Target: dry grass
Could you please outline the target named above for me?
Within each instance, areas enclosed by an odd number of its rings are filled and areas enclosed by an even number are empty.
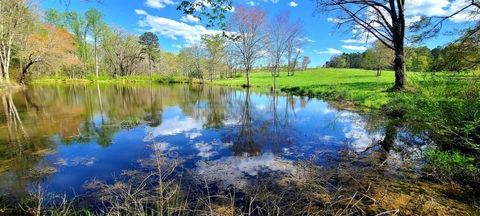
[[[374,154],[363,156],[350,152],[345,152],[338,166],[329,168],[316,166],[316,158],[296,163],[297,172],[288,176],[273,174],[266,174],[242,190],[234,187],[220,188],[205,179],[188,179],[188,173],[182,173],[183,178],[188,181],[178,181],[176,172],[179,168],[176,160],[168,160],[157,151],[155,157],[143,163],[152,166],[152,172],[124,171],[122,175],[123,180],[119,179],[111,184],[93,180],[84,186],[93,192],[87,197],[69,200],[64,196],[56,196],[45,193],[40,186],[32,192],[30,198],[14,211],[0,208],[4,212],[32,215],[208,215],[212,216],[235,215],[478,215],[480,210],[468,202],[452,198],[454,194],[462,194],[461,189],[449,186],[432,184],[424,181],[416,175],[393,175],[386,163],[378,160]],[[185,182],[190,183],[190,188],[185,188]]]

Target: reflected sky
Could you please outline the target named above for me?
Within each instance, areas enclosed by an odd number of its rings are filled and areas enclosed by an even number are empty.
[[[107,86],[88,85],[84,86],[53,86],[31,87],[23,91],[1,96],[6,108],[0,113],[0,190],[4,193],[23,193],[40,181],[48,191],[82,194],[82,184],[93,179],[111,182],[125,170],[142,170],[141,161],[152,157],[155,151],[170,159],[181,161],[180,167],[202,178],[224,185],[245,186],[252,177],[271,172],[293,175],[296,171],[294,164],[296,160],[317,156],[319,165],[332,166],[341,155],[339,151],[347,149],[361,152],[384,139],[383,121],[366,114],[337,109],[322,100],[282,94],[266,94],[248,90],[217,87],[177,85],[131,86]]]

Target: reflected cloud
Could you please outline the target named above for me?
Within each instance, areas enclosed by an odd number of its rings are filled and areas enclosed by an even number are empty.
[[[204,158],[209,158],[214,156],[218,154],[218,152],[214,150],[213,151],[213,146],[208,144],[209,143],[202,142],[198,142],[200,143],[195,143],[195,148],[199,151],[198,156]]]
[[[198,131],[202,130],[204,122],[190,117],[181,118],[179,115],[174,117],[163,121],[161,125],[157,127],[148,127],[146,132],[147,136],[144,139],[144,141],[153,141],[156,137],[176,135],[194,130]]]
[[[56,162],[54,162],[55,165],[60,166],[72,166],[70,167],[79,166],[91,166],[95,164],[96,158],[94,157],[75,157],[75,158],[68,160],[63,159],[65,158],[58,158]]]
[[[172,145],[166,142],[157,142],[152,145],[153,150],[157,152],[163,153],[177,150],[179,148],[177,147]]]
[[[238,188],[242,188],[248,185],[248,178],[256,176],[260,173],[265,172],[280,172],[284,174],[289,174],[293,175],[297,172],[293,162],[274,155],[273,153],[266,153],[257,157],[239,156],[232,156],[220,158],[219,160],[204,162],[206,161],[201,161],[196,164],[196,173],[210,182],[214,182],[226,187],[231,185]]]
[[[202,136],[202,133],[198,132],[192,132],[188,133],[185,133],[185,137],[192,140],[194,139]]]

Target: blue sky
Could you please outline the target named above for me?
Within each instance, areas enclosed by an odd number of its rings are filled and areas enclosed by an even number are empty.
[[[145,31],[153,30],[159,36],[162,49],[171,52],[178,52],[183,46],[187,46],[197,40],[201,34],[210,32],[215,30],[205,28],[202,23],[192,17],[185,16],[175,8],[180,0],[104,0],[104,3],[89,3],[79,0],[72,0],[68,9],[82,13],[92,6],[102,12],[107,23],[113,26],[119,27],[135,34],[140,34]],[[335,14],[324,14],[315,11],[313,0],[235,0],[235,6],[260,7],[267,11],[270,17],[282,12],[290,11],[292,20],[299,20],[303,23],[306,34],[304,40],[309,42],[303,47],[304,55],[310,56],[312,60],[311,66],[323,65],[331,56],[343,52],[357,52],[362,51],[369,45],[359,40],[352,35],[352,29],[336,29]],[[407,7],[412,19],[421,15],[443,15],[463,4],[465,0],[407,0]],[[443,35],[428,41],[424,44],[431,48],[445,44],[457,36]],[[465,16],[460,15],[453,20],[448,22],[444,30],[451,31],[460,26],[467,24]],[[65,11],[65,6],[58,0],[41,0],[41,9],[54,8]]]

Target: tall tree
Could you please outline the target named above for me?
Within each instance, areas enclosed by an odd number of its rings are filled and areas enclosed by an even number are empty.
[[[288,49],[293,43],[294,41],[298,41],[299,37],[302,32],[301,26],[299,22],[291,22],[289,13],[280,13],[269,23],[268,28],[266,51],[269,57],[271,66],[271,71],[273,79],[273,89],[277,88],[276,87],[276,79],[279,75],[281,63],[282,58],[284,57]]]
[[[157,35],[151,32],[144,32],[140,37],[140,42],[144,47],[142,48],[142,52],[146,55],[147,55],[149,67],[149,72],[151,76],[152,73],[152,63],[153,63],[159,59],[160,55],[160,51],[159,40]]]
[[[377,72],[377,76],[381,76],[381,71],[384,69],[389,68],[392,66],[393,60],[393,51],[392,51],[387,47],[380,42],[378,41],[374,43],[373,47],[369,49],[364,53],[363,58],[363,67],[369,69],[375,69]]]
[[[9,69],[11,65],[12,53],[14,47],[17,40],[21,35],[23,31],[25,31],[30,23],[31,14],[24,0],[0,0],[0,73],[1,71],[0,81],[10,82],[10,73]]]
[[[94,45],[95,70],[95,73],[98,80],[99,74],[98,44],[101,34],[105,24],[102,20],[103,16],[100,11],[97,10],[93,8],[91,8],[85,12],[85,16],[89,27],[92,34]]]
[[[45,17],[45,22],[56,26],[59,27],[65,28],[65,14],[58,11],[55,9],[51,8],[46,10],[44,15]]]
[[[391,90],[403,90],[406,85],[405,51],[404,48],[406,27],[405,22],[405,0],[320,0],[316,0],[318,7],[328,11],[337,11],[341,14],[339,18],[341,24],[351,23],[360,26],[365,34],[373,36],[386,46],[393,50],[395,55],[394,61],[395,83]]]
[[[77,48],[77,54],[79,58],[82,62],[83,68],[83,72],[85,73],[87,69],[88,54],[87,40],[86,35],[88,31],[88,24],[84,17],[75,12],[67,12],[65,13],[66,25],[69,30],[74,36],[75,41]]]
[[[207,67],[210,81],[212,81],[216,77],[216,73],[218,68],[224,59],[224,58],[226,54],[225,52],[226,40],[221,34],[216,34],[214,35],[203,35],[202,37],[202,41],[204,44],[206,50],[207,58]]]
[[[241,57],[243,66],[246,74],[246,80],[245,87],[250,87],[250,74],[256,62],[260,56],[264,48],[264,44],[266,37],[265,24],[266,26],[266,12],[258,8],[253,8],[239,7],[230,18],[229,25],[229,31],[236,33],[230,37],[234,40],[233,44]]]
[[[113,71],[112,76],[117,77],[118,75],[123,76],[132,75],[139,63],[143,60],[142,55],[142,48],[140,43],[138,37],[128,34],[121,30],[113,30],[106,34],[105,35],[104,43],[102,44],[106,54],[105,58],[108,63],[111,67]]]

